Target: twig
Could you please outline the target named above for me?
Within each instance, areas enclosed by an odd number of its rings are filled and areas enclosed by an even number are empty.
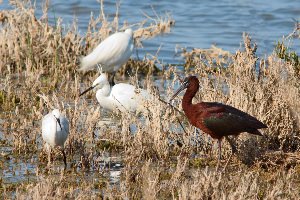
[[[160,98],[158,98],[158,100],[173,108],[174,109],[182,115],[184,116],[186,115],[177,108],[171,104],[165,101]],[[176,117],[177,120],[181,127],[184,131],[186,135],[188,135],[184,127],[178,117]]]
[[[173,105],[168,102],[167,102],[160,98],[158,98],[158,100],[167,105],[171,106],[173,108],[182,115],[185,116],[185,114],[177,108],[173,106]]]

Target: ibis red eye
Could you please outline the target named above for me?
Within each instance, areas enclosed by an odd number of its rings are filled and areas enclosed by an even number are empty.
[[[185,87],[188,87],[189,83],[188,79],[187,81],[186,79],[183,84]]]

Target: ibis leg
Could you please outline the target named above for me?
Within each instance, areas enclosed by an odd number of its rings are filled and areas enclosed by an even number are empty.
[[[218,139],[218,147],[219,151],[218,152],[218,160],[216,168],[217,173],[219,170],[221,159],[221,139]]]
[[[228,142],[230,145],[232,150],[232,154],[233,154],[237,153],[237,149],[233,141],[232,142],[232,138],[231,140],[228,136],[225,136],[225,138]]]
[[[225,172],[230,160],[231,159],[233,154],[237,153],[237,149],[233,141],[227,136],[225,136],[225,138],[228,142],[230,144],[232,151],[232,152],[229,157],[227,161],[223,170],[223,172]]]
[[[218,158],[219,156],[219,160],[221,160],[221,139],[218,139],[218,143],[219,153]]]

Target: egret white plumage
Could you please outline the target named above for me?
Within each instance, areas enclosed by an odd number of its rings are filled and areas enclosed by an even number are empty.
[[[119,110],[122,112],[139,112],[144,109],[143,102],[150,99],[151,95],[145,90],[137,88],[132,85],[124,83],[120,83],[115,85],[111,87],[108,81],[106,74],[102,73],[93,83],[92,86],[80,94],[80,96],[93,89],[97,89],[96,97],[101,107],[113,111]]]
[[[113,34],[104,40],[89,54],[81,59],[81,66],[79,70],[84,71],[94,69],[97,64],[99,64],[104,72],[113,73],[112,82],[114,77],[115,72],[125,63],[127,62],[131,55],[133,51],[133,32],[130,28],[125,30],[125,32],[118,32]]]
[[[63,116],[58,109],[53,110],[43,117],[42,122],[42,135],[43,139],[48,147],[48,158],[49,164],[51,161],[51,148],[58,147],[59,147],[63,154],[65,167],[67,166],[66,160],[66,156],[64,150],[64,144],[68,136],[69,132],[69,123],[66,117]]]

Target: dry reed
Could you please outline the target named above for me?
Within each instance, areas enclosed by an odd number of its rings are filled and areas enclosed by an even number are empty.
[[[217,151],[212,140],[205,134],[197,134],[194,129],[181,114],[159,101],[157,96],[152,102],[145,102],[146,111],[143,116],[132,113],[108,113],[99,108],[92,93],[85,98],[78,98],[79,90],[96,78],[97,74],[92,72],[83,75],[77,72],[77,62],[79,57],[87,53],[97,44],[114,31],[126,28],[128,24],[118,25],[118,7],[113,21],[107,21],[102,9],[100,16],[91,16],[86,36],[79,36],[75,22],[69,29],[63,29],[59,18],[54,28],[47,23],[47,1],[45,5],[43,18],[37,19],[34,15],[34,7],[19,1],[12,1],[15,7],[12,11],[3,10],[0,14],[1,27],[0,38],[0,104],[1,133],[0,144],[1,153],[0,164],[0,171],[4,176],[0,180],[0,191],[4,198],[29,199],[53,198],[96,199],[104,198],[111,199],[221,199],[299,199],[299,161],[298,156],[299,144],[299,80],[291,63],[281,60],[274,53],[263,59],[259,59],[256,55],[257,46],[251,42],[250,36],[244,34],[244,47],[233,54],[214,47],[209,50],[194,49],[190,52],[184,51],[186,70],[180,74],[175,67],[170,67],[161,74],[160,78],[169,81],[167,87],[161,92],[162,96],[170,96],[180,75],[196,74],[200,79],[201,87],[194,101],[216,101],[228,104],[254,115],[270,127],[263,131],[264,137],[251,136],[244,134],[235,139],[239,151],[230,162],[224,172],[216,171]],[[54,107],[58,107],[68,116],[70,123],[70,135],[65,145],[69,164],[67,171],[61,170],[59,153],[55,156],[53,169],[45,170],[46,158],[42,150],[40,123],[42,116]],[[142,22],[134,34],[137,45],[143,40],[169,31],[175,21],[167,15],[162,17],[150,18],[150,22]],[[17,184],[7,181],[8,168],[27,163],[36,163],[35,171],[29,171],[31,182],[21,181]],[[139,68],[143,65],[154,69],[157,57],[140,61],[131,60],[126,66]],[[116,163],[122,165],[120,181],[116,184],[110,183],[112,165]],[[153,80],[148,77],[143,83],[150,92],[156,90]],[[225,143],[223,153],[226,159],[230,153],[229,145]],[[138,78],[135,70],[130,82],[137,85]],[[178,125],[177,117],[182,121],[185,131]],[[179,100],[173,104],[180,109]],[[135,127],[134,131],[130,130],[131,125]],[[173,75],[174,79],[168,80]]]

